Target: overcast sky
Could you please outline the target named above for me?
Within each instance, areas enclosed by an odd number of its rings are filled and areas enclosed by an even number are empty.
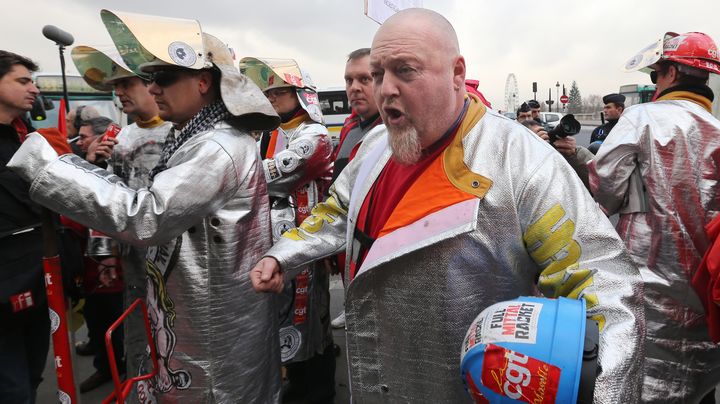
[[[517,76],[521,99],[532,99],[531,82],[538,81],[540,92],[537,98],[546,99],[549,86],[555,99],[555,83],[570,85],[575,79],[583,96],[616,92],[621,84],[649,83],[649,77],[641,73],[622,73],[619,68],[639,50],[668,31],[682,32],[701,31],[720,41],[720,0],[687,0],[679,1],[655,0],[556,1],[442,0],[424,0],[424,7],[440,12],[453,24],[458,34],[461,50],[467,61],[468,77],[478,79],[482,90],[496,108],[503,109],[505,83],[509,72]],[[247,56],[294,58],[313,78],[319,87],[342,86],[346,55],[354,49],[370,45],[378,24],[363,15],[363,0],[203,0],[199,1],[131,0],[2,0],[0,19],[0,48],[25,55],[39,62],[42,71],[60,72],[57,47],[41,35],[44,24],[54,24],[74,35],[76,44],[105,45],[112,43],[99,18],[100,8],[199,20],[204,31],[214,34],[234,48],[238,59]],[[67,50],[68,74],[77,74]]]

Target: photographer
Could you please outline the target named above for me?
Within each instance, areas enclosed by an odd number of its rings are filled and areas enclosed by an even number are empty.
[[[575,138],[573,137],[574,133],[560,134],[559,136],[555,133],[562,132],[563,124],[559,124],[554,130],[549,133],[542,127],[544,126],[531,118],[522,122],[523,124],[536,134],[548,142],[562,155],[575,171],[587,189],[589,190],[588,171],[587,163],[595,156],[586,148],[581,146],[577,146]]]

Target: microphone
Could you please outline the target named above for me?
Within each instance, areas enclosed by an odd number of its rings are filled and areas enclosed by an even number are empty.
[[[57,45],[62,46],[69,46],[73,44],[74,38],[71,34],[52,25],[45,25],[42,30],[43,35],[48,39],[54,41]]]

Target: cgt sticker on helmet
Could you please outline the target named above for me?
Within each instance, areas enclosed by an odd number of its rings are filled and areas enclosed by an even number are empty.
[[[686,36],[677,36],[667,40],[664,44],[663,49],[665,51],[676,51],[686,38]]]
[[[288,326],[280,329],[279,334],[280,339],[281,359],[282,362],[286,362],[294,358],[298,352],[302,342],[302,336],[298,329],[292,326]]]
[[[171,43],[168,47],[168,53],[170,57],[176,64],[184,67],[188,67],[194,65],[197,59],[194,49],[189,45],[180,41],[176,41]]]
[[[296,87],[303,87],[302,78],[288,73],[284,73],[284,80],[286,83]]]
[[[481,378],[481,382],[484,386],[498,394],[523,402],[536,404],[555,403],[561,374],[560,368],[532,357],[490,343],[485,350]]]

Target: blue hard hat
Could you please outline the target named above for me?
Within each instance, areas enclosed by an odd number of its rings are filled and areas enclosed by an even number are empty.
[[[595,378],[597,374],[598,330],[597,323],[586,319],[585,301],[565,298],[552,299],[533,297],[520,297],[513,300],[497,303],[483,310],[470,326],[464,340],[461,355],[461,371],[465,387],[477,403],[565,403],[592,402]]]

